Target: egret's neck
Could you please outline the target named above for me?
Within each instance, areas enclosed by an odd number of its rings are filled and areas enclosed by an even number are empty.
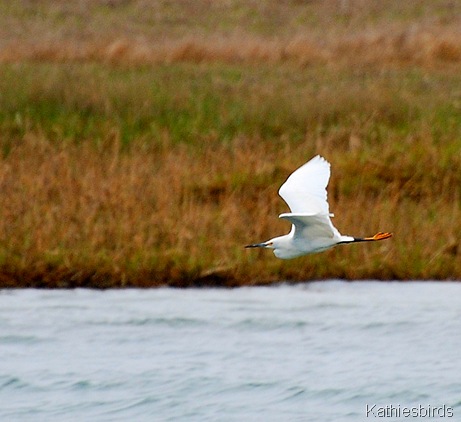
[[[292,229],[288,234],[276,237],[270,240],[269,242],[271,242],[274,249],[282,247],[286,247],[291,244],[294,234],[294,229]]]
[[[293,241],[294,229],[291,232],[285,235],[277,237],[271,240],[272,244],[270,247],[272,248],[276,257],[283,259],[290,259],[305,254],[294,246]]]

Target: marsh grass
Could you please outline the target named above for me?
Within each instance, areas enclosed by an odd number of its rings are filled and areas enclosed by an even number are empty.
[[[328,278],[363,279],[461,279],[460,240],[461,218],[461,46],[458,26],[459,4],[442,0],[400,1],[359,0],[291,1],[188,1],[160,2],[112,0],[71,2],[45,1],[0,2],[0,287],[115,287],[171,285],[181,287],[196,285],[231,286]],[[319,152],[333,164],[328,197],[340,232],[360,236],[391,230],[395,237],[385,242],[337,248],[327,252],[290,261],[276,260],[269,251],[244,250],[243,245],[288,232],[287,224],[276,217],[288,209],[276,192],[291,172]]]
[[[176,285],[234,285],[337,277],[349,279],[371,278],[390,279],[433,278],[448,279],[461,277],[459,254],[461,163],[458,100],[461,79],[456,71],[442,70],[429,72],[418,69],[383,69],[279,66],[174,65],[145,68],[116,68],[93,64],[20,64],[2,66],[0,123],[2,155],[0,166],[0,281],[2,286],[97,287]],[[395,232],[394,239],[377,244],[354,245],[287,262],[276,260],[270,252],[243,250],[243,245],[286,232],[290,228],[276,217],[287,208],[276,192],[289,173],[319,152],[332,162],[333,173],[328,193],[336,225],[342,232],[360,236],[383,230]]]
[[[313,1],[283,0],[244,1],[238,0],[210,2],[206,0],[161,2],[152,2],[144,0],[85,0],[74,2],[44,0],[37,2],[20,0],[15,2],[0,2],[0,62],[15,62],[27,60],[62,62],[77,61],[93,61],[131,65],[184,62],[209,62],[243,63],[259,62],[308,64],[315,63],[371,63],[379,65],[391,63],[444,66],[461,61],[461,48],[458,17],[461,11],[459,2],[440,0],[411,0],[403,2],[398,0],[331,0]]]

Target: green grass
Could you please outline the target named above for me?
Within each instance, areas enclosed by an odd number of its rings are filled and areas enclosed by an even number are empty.
[[[48,138],[78,142],[88,139],[100,141],[105,139],[110,129],[117,130],[125,144],[140,138],[155,144],[165,132],[175,143],[222,142],[240,136],[258,137],[274,141],[288,137],[293,142],[302,141],[307,136],[333,137],[336,143],[346,142],[351,131],[360,137],[364,147],[374,148],[384,143],[389,137],[412,138],[430,129],[434,142],[443,143],[445,147],[459,142],[461,77],[455,72],[434,72],[430,74],[422,70],[389,69],[384,73],[379,69],[330,69],[320,66],[303,69],[287,66],[273,68],[269,66],[193,65],[179,65],[132,68],[116,68],[93,64],[27,64],[1,65],[0,123],[4,142],[32,131],[44,133]]]

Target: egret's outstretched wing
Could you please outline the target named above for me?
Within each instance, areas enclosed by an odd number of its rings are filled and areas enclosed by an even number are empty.
[[[317,155],[308,162],[293,172],[279,190],[279,194],[285,201],[288,205],[292,213],[313,214],[325,214],[327,217],[329,213],[329,206],[327,200],[327,196],[326,187],[328,183],[330,175],[330,164],[323,158]]]
[[[285,213],[278,216],[289,221],[294,225],[294,233],[293,237],[295,241],[310,242],[314,243],[320,241],[337,239],[341,236],[338,230],[333,225],[328,214],[321,213],[313,214],[305,214]]]

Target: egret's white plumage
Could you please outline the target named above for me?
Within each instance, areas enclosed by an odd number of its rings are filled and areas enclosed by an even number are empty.
[[[273,249],[276,256],[283,259],[288,259],[325,250],[342,243],[346,243],[381,240],[391,237],[390,233],[378,233],[372,237],[359,238],[341,235],[333,225],[330,218],[333,214],[330,214],[326,188],[330,177],[330,164],[322,157],[318,155],[292,173],[281,187],[279,193],[288,205],[291,211],[290,213],[283,213],[278,217],[288,220],[292,225],[290,233],[286,235],[277,237],[265,242],[249,245],[245,247],[259,247]]]

